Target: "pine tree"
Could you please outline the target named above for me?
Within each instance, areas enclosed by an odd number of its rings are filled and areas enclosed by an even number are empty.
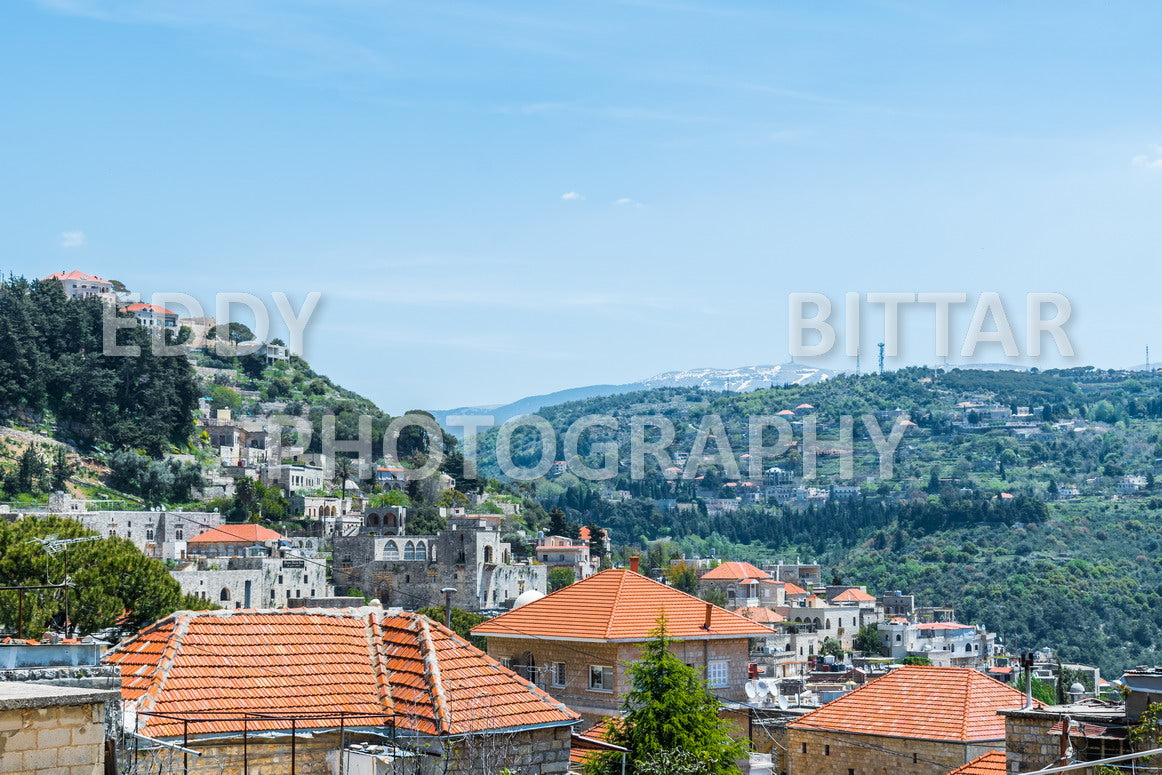
[[[701,775],[739,775],[738,761],[747,755],[747,745],[731,736],[729,727],[719,716],[719,704],[696,669],[685,664],[671,652],[673,640],[667,633],[666,620],[662,615],[644,648],[641,659],[628,667],[633,687],[622,704],[623,718],[614,721],[607,739],[611,742],[629,749],[630,773],[653,773],[659,761],[676,757],[687,761],[684,770]],[[621,753],[608,752],[594,758],[587,767],[588,775],[613,775],[621,772]]]

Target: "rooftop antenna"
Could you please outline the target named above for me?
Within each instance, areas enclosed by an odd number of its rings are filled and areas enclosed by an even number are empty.
[[[881,342],[877,344],[879,352],[878,360],[878,364],[879,374],[882,375],[884,371],[884,353],[885,343]]]
[[[860,349],[861,349],[858,345],[855,356],[855,370],[857,378],[861,374],[860,367]]]

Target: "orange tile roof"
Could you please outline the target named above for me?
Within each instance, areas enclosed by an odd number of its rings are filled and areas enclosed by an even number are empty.
[[[547,596],[500,615],[473,628],[474,635],[592,641],[642,641],[648,639],[662,612],[667,617],[669,635],[679,639],[704,639],[757,637],[771,634],[768,628],[690,595],[626,569],[609,569],[556,591]],[[711,611],[711,625],[708,630],[703,628],[708,605]]]
[[[256,543],[282,539],[281,534],[269,529],[253,523],[246,523],[242,524],[225,524],[203,532],[189,539],[187,543],[237,543],[241,542]]]
[[[244,712],[262,714],[359,713],[368,716],[344,720],[347,727],[395,725],[424,735],[458,734],[541,725],[570,725],[580,718],[537,687],[516,675],[451,631],[421,615],[368,607],[349,609],[232,610],[176,613],[145,629],[108,652],[103,661],[122,667],[122,700],[136,703],[141,711],[191,717],[190,734],[221,734],[241,731],[243,723],[235,718]],[[149,736],[170,737],[182,734],[183,725],[180,719],[140,715],[139,729]],[[338,727],[336,718],[304,718],[295,723],[299,729]],[[286,720],[250,720],[246,727],[252,731],[290,728]],[[235,719],[214,718],[215,711]]]
[[[1007,772],[1006,765],[1006,753],[1001,750],[993,750],[951,771],[948,775],[1003,775]]]
[[[87,274],[78,270],[74,270],[69,272],[58,272],[51,274],[43,279],[48,280],[79,280],[94,281],[104,283],[110,282],[97,276]]]
[[[806,590],[791,582],[783,582],[785,595],[789,596],[796,595],[807,595],[808,593]]]
[[[724,563],[702,575],[700,579],[713,580],[733,580],[756,579],[768,580],[772,578],[770,574],[747,562],[730,561]]]
[[[121,309],[122,312],[137,312],[141,311],[148,312],[152,314],[174,315],[178,314],[163,307],[151,304],[139,302],[135,302]]]
[[[869,594],[857,588],[850,588],[840,593],[833,598],[831,602],[873,602],[876,600],[875,596]]]
[[[785,621],[785,617],[773,610],[765,607],[758,606],[756,607],[741,607],[734,609],[734,613],[738,614],[758,623],[771,624]]]
[[[1005,734],[1004,720],[997,711],[1022,707],[1025,702],[1023,693],[969,668],[922,666],[905,666],[896,669],[833,701],[789,724],[794,728],[917,739],[960,742],[1002,740]]]

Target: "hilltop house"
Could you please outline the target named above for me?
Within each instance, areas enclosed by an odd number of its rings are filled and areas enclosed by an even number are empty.
[[[785,770],[789,775],[849,775],[853,773],[891,772],[906,775],[925,775],[952,770],[995,750],[1004,749],[1005,723],[999,712],[1024,706],[1024,694],[969,668],[906,666],[892,671],[786,725]]]
[[[81,299],[91,297],[97,297],[103,299],[114,299],[114,290],[112,282],[97,276],[74,270],[69,272],[58,272],[48,275],[44,280],[55,280],[59,281],[66,296],[71,299]]]
[[[630,684],[627,664],[639,659],[641,650],[664,613],[677,656],[703,673],[715,694],[724,700],[742,701],[748,673],[750,639],[769,636],[769,628],[643,576],[633,570],[609,569],[475,626],[471,633],[487,637],[489,654],[561,699],[591,722],[617,713]]]
[[[186,757],[189,774],[258,771],[271,775],[334,772],[342,754],[346,772],[383,772],[374,762],[406,766],[409,772],[463,775],[512,767],[527,775],[563,773],[569,764],[571,727],[579,717],[535,686],[506,669],[448,629],[418,614],[367,608],[179,612],[157,622],[108,652],[104,661],[122,668],[121,696],[130,731],[164,743],[177,743],[199,755]],[[160,746],[141,744],[139,765],[155,758]],[[370,751],[375,755],[360,762],[370,768],[352,766]]]
[[[170,329],[177,329],[179,315],[163,307],[146,303],[136,302],[123,307],[120,311],[124,313],[131,313],[137,320],[138,324],[149,328]]]

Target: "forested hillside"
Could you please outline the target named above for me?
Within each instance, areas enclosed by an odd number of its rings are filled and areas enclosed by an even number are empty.
[[[136,327],[118,331],[118,345],[136,345],[141,348],[138,356],[104,355],[102,343],[104,305],[96,299],[70,300],[64,295],[60,283],[11,277],[0,283],[0,413],[9,418],[17,417],[37,425],[55,426],[58,435],[85,445],[138,448],[156,455],[173,445],[184,445],[192,432],[198,392],[193,369],[185,357],[152,355],[149,333]]]
[[[733,498],[738,488],[718,466],[698,467],[696,479],[668,478],[657,465],[635,480],[624,467],[609,482],[583,482],[568,473],[530,483],[545,507],[561,506],[571,523],[606,525],[618,544],[645,546],[667,538],[687,553],[751,559],[808,558],[823,562],[836,577],[880,591],[900,589],[916,594],[919,604],[956,606],[960,617],[1002,633],[1012,648],[1058,647],[1063,658],[1099,664],[1110,675],[1132,665],[1159,661],[1162,630],[1162,496],[1155,484],[1155,462],[1162,457],[1162,383],[1148,375],[1080,369],[1042,373],[907,369],[882,375],[840,377],[821,384],[733,394],[667,389],[586,400],[543,410],[561,440],[568,425],[583,415],[604,414],[618,418],[620,429],[583,436],[579,451],[584,458],[601,441],[617,439],[622,462],[629,459],[629,417],[660,414],[672,421],[677,434],[670,451],[689,451],[705,415],[721,414],[732,454],[745,477],[749,416],[773,414],[808,404],[819,423],[821,444],[836,439],[839,416],[872,413],[886,430],[895,417],[910,419],[891,478],[879,478],[875,453],[859,419],[855,423],[856,481],[841,481],[836,456],[821,456],[818,477],[805,482],[825,492],[837,484],[857,484],[857,496],[803,507],[748,502],[729,512],[706,509],[707,498]],[[1004,424],[974,423],[966,404],[1024,408],[1019,432]],[[513,435],[514,462],[532,466],[540,452],[534,434],[522,431]],[[495,430],[479,439],[486,470],[497,472]],[[767,463],[802,475],[801,452],[798,447]],[[794,420],[796,439],[801,441],[802,410]],[[1145,483],[1124,490],[1126,474]]]

